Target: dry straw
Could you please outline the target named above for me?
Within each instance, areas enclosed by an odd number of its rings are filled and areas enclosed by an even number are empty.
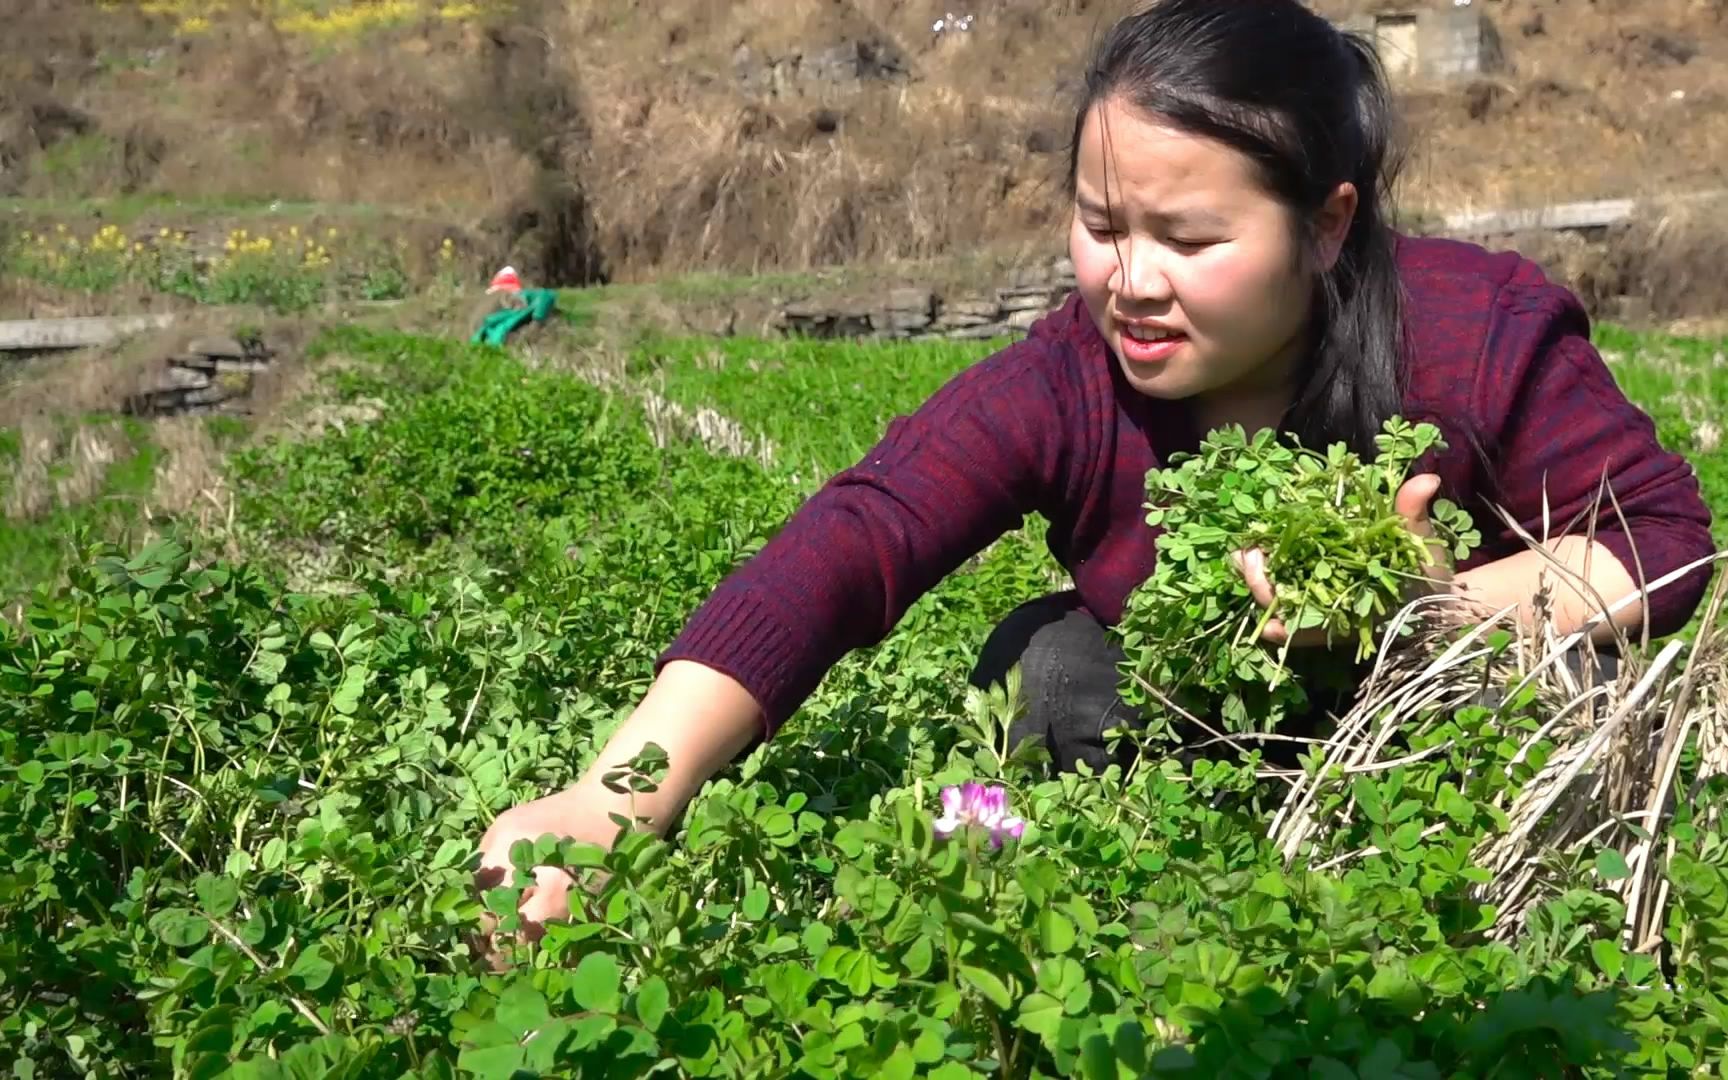
[[[1454,597],[1425,597],[1406,606],[1387,629],[1378,663],[1332,737],[1314,745],[1322,760],[1319,769],[1281,773],[1292,785],[1271,826],[1272,837],[1287,864],[1305,860],[1316,869],[1338,868],[1378,850],[1334,851],[1330,843],[1358,813],[1351,787],[1355,778],[1447,751],[1447,743],[1410,755],[1408,739],[1436,729],[1465,706],[1513,701],[1533,692],[1542,722],[1524,741],[1511,763],[1542,760],[1534,776],[1499,797],[1507,828],[1480,838],[1472,862],[1492,872],[1475,897],[1497,913],[1489,934],[1502,941],[1517,935],[1531,909],[1559,891],[1581,853],[1613,848],[1623,856],[1629,875],[1599,883],[1625,902],[1624,945],[1645,953],[1660,947],[1669,887],[1663,868],[1676,847],[1669,832],[1680,783],[1690,791],[1728,770],[1728,645],[1718,629],[1728,578],[1720,576],[1707,600],[1701,628],[1691,644],[1675,638],[1649,656],[1647,629],[1639,643],[1614,630],[1621,661],[1615,678],[1598,677],[1589,634],[1637,601],[1728,555],[1721,551],[1648,582],[1638,565],[1636,591],[1609,604],[1502,510],[1507,525],[1533,550],[1544,553],[1551,571],[1526,621],[1514,605],[1486,614],[1461,634]],[[1578,631],[1561,636],[1553,628],[1554,579],[1590,600],[1595,615]],[[1696,747],[1696,765],[1682,778],[1678,767],[1689,742]],[[1511,644],[1497,649],[1493,636],[1510,633]],[[1404,626],[1414,633],[1399,641]]]

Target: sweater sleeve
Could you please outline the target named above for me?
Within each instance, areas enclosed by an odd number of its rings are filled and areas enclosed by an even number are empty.
[[[1594,515],[1594,535],[1622,564],[1635,581],[1650,582],[1714,552],[1710,514],[1689,461],[1659,445],[1652,419],[1625,396],[1589,338],[1588,320],[1574,294],[1545,280],[1527,263],[1501,291],[1475,388],[1475,414],[1495,449],[1493,497],[1535,539],[1589,533]],[[1649,595],[1646,612],[1652,637],[1680,630],[1696,610],[1711,574],[1704,565]],[[1514,532],[1496,515],[1480,523],[1485,539],[1497,533],[1501,546],[1522,547]]]
[[[699,662],[734,678],[750,692],[764,713],[763,738],[770,738],[847,652],[883,640],[913,603],[971,556],[1020,523],[1057,480],[1064,451],[1062,397],[1056,374],[1061,344],[1036,335],[1003,350],[957,375],[912,415],[896,418],[864,459],[833,477],[804,503],[760,551],[728,576],[696,611],[655,667],[680,658]]]

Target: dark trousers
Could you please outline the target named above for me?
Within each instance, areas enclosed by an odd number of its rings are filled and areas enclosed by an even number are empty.
[[[1105,627],[1081,607],[1078,594],[1070,590],[1041,597],[1021,605],[1004,618],[987,638],[969,682],[979,688],[1002,682],[1015,663],[1021,665],[1024,711],[1009,730],[1010,747],[1029,736],[1042,738],[1057,771],[1073,771],[1078,761],[1085,761],[1095,771],[1101,771],[1113,760],[1126,767],[1136,750],[1128,740],[1123,740],[1114,759],[1108,754],[1104,733],[1117,727],[1142,728],[1144,720],[1118,696],[1122,651],[1107,637]],[[1328,711],[1340,714],[1348,707],[1350,694],[1329,697],[1318,693],[1311,714],[1293,718],[1280,732],[1298,736],[1315,734]],[[1267,764],[1296,767],[1301,744],[1274,741],[1265,745],[1263,757]],[[1599,682],[1613,681],[1618,671],[1617,656],[1598,650],[1596,676]],[[1577,652],[1567,657],[1575,672],[1583,669]]]

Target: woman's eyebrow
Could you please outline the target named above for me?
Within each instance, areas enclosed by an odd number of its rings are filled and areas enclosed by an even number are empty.
[[[1150,213],[1148,217],[1166,227],[1222,228],[1227,224],[1224,218],[1212,212],[1196,209],[1189,209],[1166,213]],[[1076,205],[1083,214],[1105,219],[1113,219],[1120,215],[1121,208],[1117,207],[1114,212],[1103,204],[1084,194],[1076,194]]]
[[[1080,210],[1084,213],[1106,218],[1112,216],[1110,210],[1101,203],[1083,194],[1076,195],[1076,202]]]

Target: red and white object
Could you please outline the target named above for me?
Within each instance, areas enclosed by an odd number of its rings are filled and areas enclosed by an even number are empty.
[[[487,291],[488,294],[503,292],[514,294],[520,293],[524,287],[517,271],[512,266],[505,266],[494,275]]]

